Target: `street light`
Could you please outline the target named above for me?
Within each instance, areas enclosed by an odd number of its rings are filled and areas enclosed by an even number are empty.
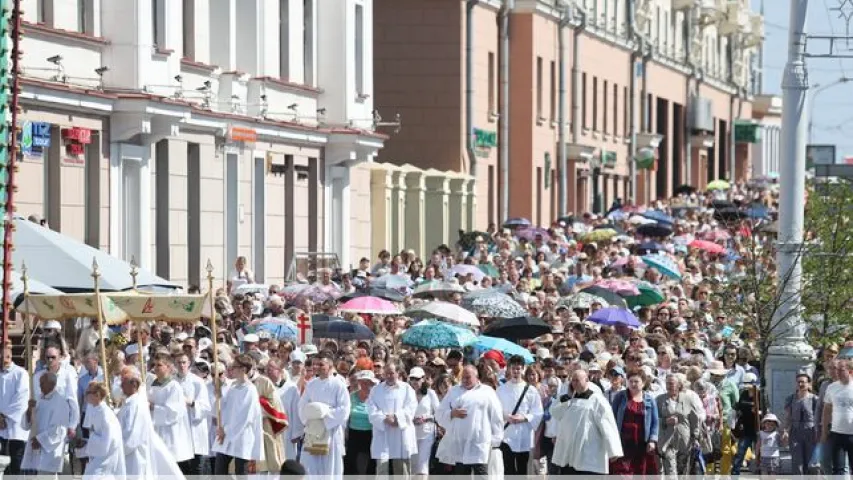
[[[816,99],[818,94],[832,87],[853,81],[851,77],[842,76],[838,79],[825,85],[816,84],[812,89],[813,90],[811,102],[809,106],[808,138],[808,142],[809,144],[813,143],[813,129],[814,125],[813,118],[813,113]]]

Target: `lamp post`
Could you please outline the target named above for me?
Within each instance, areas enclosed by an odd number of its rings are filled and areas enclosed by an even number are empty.
[[[813,130],[814,124],[813,120],[814,116],[814,109],[816,102],[817,96],[821,93],[835,86],[853,81],[851,77],[842,76],[838,79],[825,85],[816,84],[812,89],[812,96],[808,111],[808,142],[809,144],[813,143]]]

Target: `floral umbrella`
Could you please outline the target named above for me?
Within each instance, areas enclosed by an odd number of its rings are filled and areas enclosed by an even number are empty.
[[[584,242],[595,242],[606,241],[618,235],[618,231],[608,228],[603,229],[598,229],[584,235],[580,238]]]
[[[299,293],[311,287],[312,285],[305,283],[299,283],[291,285],[285,287],[279,291],[279,295],[283,297],[287,302],[292,302]]]
[[[479,282],[487,275],[475,265],[463,264],[459,264],[452,267],[448,272],[448,276],[451,277],[458,275],[461,276],[471,275],[475,281]]]
[[[475,350],[480,354],[484,353],[490,350],[496,350],[501,352],[507,358],[516,355],[523,357],[526,363],[533,363],[534,359],[532,355],[529,351],[517,344],[502,338],[498,338],[481,335],[477,339],[474,345]]]
[[[409,317],[434,318],[445,320],[451,323],[473,327],[478,327],[480,323],[476,315],[470,311],[453,303],[436,301],[410,308],[405,313]]]
[[[666,255],[662,254],[650,254],[642,257],[643,262],[650,267],[657,269],[658,271],[667,276],[676,280],[681,280],[682,276],[678,264],[673,259]]]
[[[341,294],[340,290],[334,285],[325,286],[317,285],[313,285],[302,290],[294,296],[293,303],[299,303],[306,300],[309,300],[314,303],[322,303],[336,300]]]
[[[609,307],[610,305],[604,298],[587,292],[580,292],[563,298],[557,303],[557,307],[565,306],[570,309],[582,309],[586,310],[591,308],[594,303],[599,303],[603,307]]]
[[[418,298],[438,296],[455,293],[464,293],[465,291],[462,286],[455,282],[442,281],[438,280],[433,280],[419,285],[415,288],[412,296]]]
[[[403,344],[426,349],[449,348],[463,348],[476,342],[477,338],[475,334],[469,329],[438,321],[429,320],[425,320],[411,326],[403,333],[401,340]]]
[[[637,295],[640,293],[636,285],[626,280],[614,279],[608,279],[599,282],[595,285],[625,297]]]
[[[383,315],[398,315],[401,311],[392,303],[382,298],[367,296],[355,298],[346,302],[339,307],[339,311],[355,313]]]
[[[490,293],[475,295],[466,295],[463,299],[463,307],[473,312],[479,317],[500,318],[512,318],[527,315],[527,311],[522,307],[510,296],[491,289]]]

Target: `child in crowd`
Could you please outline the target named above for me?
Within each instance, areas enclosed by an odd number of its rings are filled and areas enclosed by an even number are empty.
[[[759,435],[760,449],[760,475],[774,475],[779,473],[780,469],[780,450],[781,436],[778,431],[779,421],[775,414],[769,413],[762,419]]]

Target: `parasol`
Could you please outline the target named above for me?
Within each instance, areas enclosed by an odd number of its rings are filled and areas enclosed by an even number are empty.
[[[551,326],[546,323],[538,317],[522,316],[523,317],[505,318],[496,320],[489,324],[483,333],[492,337],[502,338],[515,341],[535,338],[551,332]]]
[[[425,320],[413,325],[403,333],[401,340],[403,344],[426,349],[449,348],[463,348],[476,342],[477,337],[471,330],[454,325],[442,322],[429,320]]]
[[[463,299],[463,307],[473,312],[479,317],[500,318],[512,318],[526,315],[527,311],[516,302],[512,297],[494,290],[489,290],[488,293],[473,295],[466,295]]]
[[[384,315],[399,315],[400,311],[394,304],[382,298],[369,296],[353,298],[339,306],[339,311],[365,314]]]
[[[421,318],[436,318],[444,320],[451,323],[473,327],[479,327],[480,323],[476,315],[470,311],[455,304],[447,302],[435,301],[409,309],[405,313],[406,316]]]
[[[601,325],[610,326],[615,326],[619,325],[628,327],[639,328],[641,325],[638,319],[631,311],[621,308],[611,307],[598,310],[588,317],[587,320]]]

